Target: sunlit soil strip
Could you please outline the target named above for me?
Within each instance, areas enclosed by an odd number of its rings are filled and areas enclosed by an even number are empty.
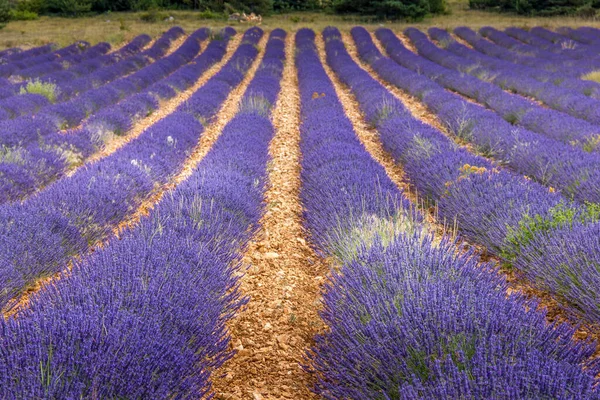
[[[399,99],[415,118],[434,127],[455,142],[457,137],[448,133],[446,129],[434,114],[419,100],[402,90],[383,81],[373,69],[359,58],[350,34],[342,33],[342,39],[348,52],[354,61],[391,92],[395,97]],[[545,308],[549,311],[546,315],[548,322],[566,322],[576,326],[579,322],[568,316],[557,302],[546,292],[534,288],[525,280],[517,275],[514,270],[501,269],[501,273],[505,276],[510,285],[508,292],[520,291],[530,298],[540,299],[539,308]],[[370,139],[374,142],[367,145],[367,135],[363,136],[361,130],[357,129],[360,138],[371,155],[383,166],[390,177],[397,185],[405,184],[405,179],[400,165],[394,162],[390,154],[385,151],[375,131]],[[591,338],[599,343],[596,352],[596,356],[600,356],[600,331],[590,331],[581,327],[576,333],[575,337],[582,340]],[[458,228],[446,221],[442,224],[437,218],[435,208],[430,208],[429,213],[425,212],[429,222],[437,226],[437,231],[439,232],[450,227],[456,232]],[[499,265],[501,264],[500,260],[496,257],[488,254],[485,248],[461,239],[461,243],[467,248],[474,247],[481,255],[481,261],[492,261]],[[335,77],[336,89],[350,93],[348,89]],[[414,193],[405,188],[405,195],[415,202]],[[478,154],[471,144],[464,145],[471,153]],[[351,99],[355,112],[361,113],[355,101]],[[380,51],[385,54],[378,40],[373,40]],[[332,78],[336,75],[326,67]],[[417,201],[413,204],[421,204]]]
[[[188,38],[189,35],[186,33],[174,41],[172,42],[170,47],[163,57],[167,57],[177,50]],[[205,49],[206,45],[210,42],[207,39],[203,44]],[[154,39],[153,42],[154,44]]]
[[[203,133],[198,144],[184,164],[180,172],[166,184],[158,186],[146,201],[142,203],[135,213],[131,214],[115,228],[114,233],[118,236],[125,230],[134,227],[142,217],[148,214],[161,199],[165,192],[174,188],[192,174],[193,170],[208,152],[219,136],[223,128],[235,113],[237,109],[237,104],[259,65],[261,56],[259,55],[247,73],[245,78],[239,86],[231,91],[212,124],[207,127]],[[232,47],[237,47],[242,39],[242,34],[237,34],[236,41],[232,39],[228,45],[228,53],[224,60],[214,66],[192,87],[173,100],[169,101],[169,111],[164,113],[161,117],[141,128],[137,136],[150,126],[174,111],[178,106],[189,98],[192,94],[212,77],[233,55]],[[47,278],[39,280],[26,292],[21,296],[16,304],[12,305],[9,310],[4,310],[4,316],[8,317],[18,313],[22,309],[27,306],[30,296],[40,290],[60,277],[64,271]],[[260,48],[264,48],[266,36],[265,34],[259,43]],[[110,238],[96,246],[102,247],[115,238]],[[67,267],[69,271],[72,267],[71,262]]]
[[[219,370],[221,377],[215,376],[214,391],[218,399],[308,399],[316,397],[310,391],[313,378],[300,368],[306,350],[313,343],[312,339],[324,326],[317,312],[320,307],[320,288],[328,269],[326,265],[309,247],[303,230],[301,217],[302,209],[299,196],[300,186],[300,104],[296,69],[294,63],[294,36],[290,34],[286,40],[286,59],[279,96],[272,117],[276,133],[270,145],[269,183],[265,194],[266,212],[260,222],[260,229],[249,244],[243,262],[250,267],[241,279],[240,293],[250,297],[249,303],[229,325],[233,346],[238,353]]]
[[[137,121],[125,136],[114,136],[106,145],[102,150],[87,158],[84,165],[93,163],[110,155],[137,137],[150,126],[163,119],[174,111],[184,102],[191,97],[191,95],[209,80],[227,63],[242,40],[242,34],[239,33],[229,40],[225,57],[222,60],[211,67],[197,80],[195,84],[188,89],[181,92],[175,97],[166,101],[161,101],[158,109],[147,117]],[[76,168],[68,172],[67,176],[70,176],[78,169]],[[209,44],[207,40],[204,49]]]

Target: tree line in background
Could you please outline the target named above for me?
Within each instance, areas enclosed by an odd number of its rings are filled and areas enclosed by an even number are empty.
[[[581,17],[593,17],[597,16],[600,9],[600,0],[469,0],[469,4],[470,8],[475,9],[491,10],[502,12],[511,12],[523,15],[540,16],[571,15]]]
[[[278,12],[299,11],[318,11],[340,13],[350,13],[373,16],[384,19],[396,19],[419,20],[430,14],[436,14],[445,12],[444,0],[0,0],[0,21],[35,19],[38,15],[53,14],[72,16],[77,16],[89,13],[100,13],[110,11],[142,11],[162,9],[189,9],[202,11],[209,16],[218,17],[237,12],[255,13],[263,16]]]

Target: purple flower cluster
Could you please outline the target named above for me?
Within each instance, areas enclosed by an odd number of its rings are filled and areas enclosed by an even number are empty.
[[[593,387],[597,364],[589,364],[589,371],[581,368],[593,351],[593,345],[573,342],[574,330],[566,325],[550,325],[545,322],[545,313],[535,311],[536,304],[517,294],[506,296],[506,283],[490,265],[478,265],[472,252],[460,255],[449,238],[436,239],[421,228],[418,219],[413,229],[382,229],[373,243],[365,236],[353,258],[339,260],[343,263],[326,286],[323,316],[329,330],[318,337],[310,353],[310,367],[317,375],[316,393],[328,399],[350,398],[413,399],[483,398],[599,398]],[[346,182],[359,181],[355,188],[368,187],[371,182],[384,184],[387,177],[373,174],[372,161],[360,143],[350,152],[353,134],[351,125],[344,123],[343,108],[330,106],[337,100],[320,101],[335,95],[314,49],[312,32],[300,30],[297,35],[297,61],[302,104],[303,166],[303,187],[323,188],[325,197],[315,191],[313,195],[322,199],[315,205],[307,195],[304,199],[307,213],[317,213],[322,208],[335,210],[336,216],[327,220],[335,226],[341,221],[350,221],[362,207]],[[351,88],[368,120],[376,126],[391,124],[396,127],[396,137],[405,131],[418,136],[422,124],[412,119],[403,106],[349,57],[335,28],[327,28],[324,33],[328,63],[344,83]],[[314,223],[309,228],[313,237],[319,238],[332,227]],[[309,172],[312,163],[328,164],[330,173]],[[366,173],[354,176],[354,168],[346,174],[346,166],[351,163],[360,171],[372,171],[370,182]],[[322,149],[304,144],[307,137],[321,140]],[[316,243],[328,255],[337,255],[329,243]],[[327,107],[328,119],[319,119],[319,107]],[[348,232],[354,228],[366,232],[365,226],[347,226]],[[316,88],[326,96],[313,95]]]
[[[211,375],[231,354],[225,323],[246,300],[239,295],[237,280],[233,275],[238,267],[241,249],[255,232],[263,207],[263,193],[266,181],[269,142],[274,132],[269,116],[242,108],[226,126],[216,143],[187,180],[165,196],[159,205],[134,229],[89,257],[76,264],[71,272],[33,298],[29,307],[14,318],[0,322],[0,395],[4,398],[24,397],[39,398],[117,398],[188,399],[209,396]],[[254,88],[260,84],[261,96],[274,100],[277,96],[285,54],[283,50],[285,31],[273,30],[260,68],[250,86]],[[241,46],[239,56],[253,57],[250,44]],[[261,36],[254,27],[251,34]],[[253,88],[245,96],[254,96]]]
[[[71,256],[85,252],[93,245],[109,235],[117,224],[139,207],[142,202],[150,196],[155,186],[166,182],[179,170],[205,128],[200,121],[210,120],[219,108],[219,104],[208,111],[213,114],[180,110],[169,115],[143,132],[140,136],[111,155],[63,180],[57,182],[46,190],[22,203],[0,206],[0,254],[4,257],[0,264],[0,305],[4,305],[37,279],[64,269]],[[257,54],[255,46],[262,33],[260,29],[252,28],[245,35],[247,43],[240,46],[222,70],[230,73],[218,73],[188,100],[187,104],[203,104],[215,98],[225,99],[230,91],[240,83],[248,67]],[[40,243],[53,241],[54,246],[38,248],[38,241],[28,239],[46,236]],[[50,247],[55,254],[43,254]],[[37,225],[33,226],[26,222],[37,220]],[[216,80],[220,85],[213,85]]]
[[[74,99],[70,103],[75,104],[76,100],[83,101],[87,95],[88,101],[85,114],[95,108],[101,110],[85,121],[81,127],[64,133],[56,131],[56,115],[39,113],[33,118],[18,118],[0,124],[11,131],[6,131],[8,142],[4,150],[6,155],[0,159],[0,203],[24,198],[39,188],[60,177],[71,167],[82,162],[93,153],[101,149],[112,135],[125,135],[136,120],[158,109],[158,98],[168,99],[176,95],[162,96],[160,87],[165,86],[184,89],[192,85],[200,75],[204,73],[209,66],[221,59],[225,52],[226,42],[216,41],[191,63],[186,63],[201,49],[198,41],[206,38],[209,32],[205,29],[200,29],[172,55],[149,66],[123,79],[87,93]],[[19,131],[22,122],[26,124],[27,132]],[[182,70],[188,71],[183,74],[176,74]],[[110,105],[110,101],[119,103]],[[169,74],[176,68],[176,72]]]
[[[596,323],[600,321],[598,288],[600,277],[597,267],[600,263],[600,254],[596,251],[600,246],[600,236],[588,235],[599,226],[600,209],[594,204],[579,205],[570,203],[562,196],[538,184],[492,166],[485,159],[475,156],[460,148],[438,131],[421,123],[393,118],[379,124],[378,130],[384,147],[402,164],[409,179],[419,192],[438,204],[440,217],[449,221],[455,221],[464,235],[515,266],[534,284],[553,294],[568,310],[588,322]],[[388,58],[381,55],[372,41],[370,34],[362,28],[354,28],[352,32],[360,57],[370,64],[383,79],[420,98],[433,109],[440,109],[440,104],[451,104],[456,101],[452,94],[439,89],[437,85],[423,76],[401,67]],[[385,40],[386,32],[381,30],[378,35],[383,38],[389,53],[394,54],[395,46]]]
[[[482,100],[507,116],[512,114],[519,118],[530,102],[514,97],[495,87],[468,75],[462,75],[416,55],[402,45],[400,41],[389,29],[379,29],[376,33],[394,61],[418,73],[410,72],[402,67],[403,74],[389,79],[395,80],[394,84],[405,86],[405,74],[415,75],[416,82],[421,82],[419,87],[415,87],[416,83],[411,83],[411,88],[407,89],[415,96],[422,99],[437,115],[440,119],[459,139],[474,143],[481,153],[495,157],[518,172],[531,177],[544,185],[548,185],[581,202],[600,202],[600,153],[590,153],[522,128],[516,127],[495,113],[445,90],[437,83]],[[529,111],[528,116],[528,123],[544,125],[544,119]],[[543,115],[547,115],[544,109],[537,109]]]

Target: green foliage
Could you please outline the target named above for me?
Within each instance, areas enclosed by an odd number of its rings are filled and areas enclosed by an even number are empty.
[[[428,14],[445,12],[445,5],[444,0],[334,0],[333,5],[336,12],[343,13],[356,13],[364,15],[373,15],[380,19],[401,19],[417,21],[422,19]]]
[[[152,9],[140,15],[140,20],[144,21],[145,22],[153,23],[161,21],[167,18],[168,18],[169,15],[156,9]]]
[[[594,17],[600,7],[600,2],[597,0],[469,0],[469,6],[473,9],[478,9],[493,10],[503,12],[512,12],[520,14],[541,16],[564,15],[571,15],[583,17]]]
[[[205,10],[198,13],[199,20],[200,19],[211,19],[215,20],[219,19],[223,19],[225,18],[223,13],[219,13],[214,11],[209,10]]]
[[[15,5],[15,10],[21,12],[27,12],[32,13],[41,14],[47,10],[47,0],[19,0]]]
[[[508,227],[508,233],[505,240],[506,245],[502,255],[508,260],[513,260],[520,248],[529,244],[538,236],[556,229],[571,226],[576,222],[588,223],[600,220],[600,204],[594,203],[586,203],[582,211],[578,209],[568,206],[563,203],[560,203],[549,210],[549,214],[545,217],[537,214],[533,216],[525,215],[519,222],[517,227]]]
[[[39,16],[37,13],[29,11],[21,11],[16,9],[12,9],[11,12],[11,20],[35,20],[39,18]]]
[[[91,11],[93,3],[93,0],[47,0],[47,5],[48,11],[61,14],[67,16],[77,16]]]
[[[228,10],[227,6],[235,10],[240,12],[244,12],[248,13],[253,12],[256,14],[264,16],[270,14],[273,9],[273,0],[230,0],[223,5],[227,5],[224,11]]]
[[[303,11],[312,10],[316,10],[322,8],[321,3],[317,0],[273,0],[273,10],[277,12]]]
[[[53,83],[47,82],[43,82],[38,79],[34,79],[36,80],[29,81],[25,87],[21,87],[20,94],[25,94],[29,93],[40,94],[46,97],[50,102],[55,103],[58,92],[57,85]]]
[[[0,24],[3,23],[8,22],[11,18],[11,9],[10,4],[8,0],[0,0]]]

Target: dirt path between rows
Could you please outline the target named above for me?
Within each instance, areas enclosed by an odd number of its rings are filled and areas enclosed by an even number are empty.
[[[323,323],[317,313],[320,306],[320,289],[328,270],[327,265],[315,255],[307,243],[307,239],[302,227],[300,193],[300,105],[296,70],[294,64],[293,35],[288,35],[286,42],[286,60],[280,93],[273,114],[273,123],[276,131],[269,150],[271,157],[268,170],[269,182],[265,195],[266,211],[260,222],[260,229],[249,244],[243,260],[249,268],[241,280],[241,292],[250,297],[249,303],[229,325],[232,338],[232,345],[238,353],[220,369],[222,376],[215,380],[214,389],[217,399],[311,399],[317,397],[310,392],[312,377],[300,368],[305,352],[312,344],[314,335],[323,329]]]
[[[237,109],[238,103],[255,72],[258,66],[261,56],[259,55],[245,77],[241,84],[231,92],[218,113],[214,122],[206,128],[199,141],[189,158],[185,162],[181,171],[177,174],[166,184],[156,188],[149,198],[142,203],[136,212],[130,215],[115,228],[114,233],[118,237],[139,222],[140,218],[148,214],[160,200],[166,191],[173,189],[191,174],[196,166],[208,152],[220,134],[222,129],[235,113]],[[136,124],[131,133],[120,142],[119,146],[113,149],[110,153],[114,152],[134,138],[139,136],[148,128],[174,111],[178,106],[191,97],[193,93],[206,83],[209,79],[217,73],[233,54],[233,49],[237,47],[243,38],[238,33],[228,44],[227,52],[222,61],[214,65],[190,88],[182,92],[176,97],[161,105],[158,111]],[[5,318],[16,314],[27,305],[30,297],[57,279],[63,274],[71,269],[71,264],[65,270],[50,277],[40,280],[30,289],[19,297],[18,301],[10,304],[2,311]],[[111,237],[95,246],[99,247],[105,246],[116,237]],[[264,46],[264,39],[258,44]]]

